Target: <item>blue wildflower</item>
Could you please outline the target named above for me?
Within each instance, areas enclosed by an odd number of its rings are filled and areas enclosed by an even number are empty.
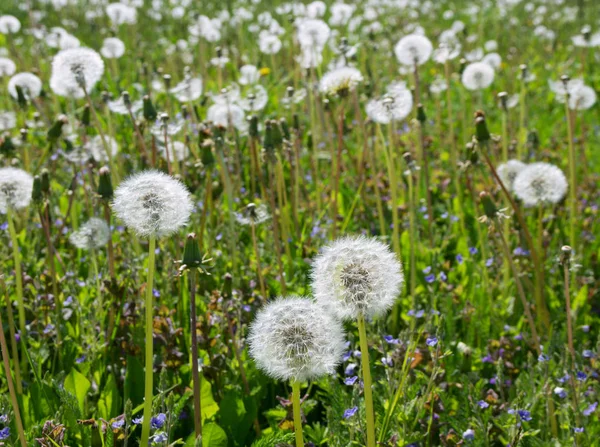
[[[478,253],[478,249],[475,247],[469,247],[469,252],[472,256]]]
[[[439,279],[444,282],[447,280],[447,276],[444,272],[440,272],[438,276]]]
[[[0,430],[0,441],[3,441],[9,438],[10,436],[10,431],[9,427],[5,427],[4,429]]]
[[[485,409],[489,407],[489,405],[486,401],[482,400],[481,400],[477,402],[478,406],[482,409]]]
[[[161,429],[164,425],[166,421],[167,417],[164,413],[159,413],[158,415],[151,418],[151,428],[157,430],[157,429]]]
[[[346,367],[345,371],[345,375],[350,376],[354,375],[354,373],[357,367],[357,365],[353,363],[351,363]]]
[[[433,283],[435,280],[435,276],[434,274],[430,274],[426,276],[425,279],[427,283]]]
[[[463,263],[464,259],[462,255],[461,254],[457,254],[455,258],[458,263],[461,264]]]
[[[358,378],[358,376],[351,376],[353,377],[346,378],[344,381],[345,384],[351,386],[352,386],[357,382]]]
[[[575,427],[574,430],[575,433],[583,433],[584,431],[584,427],[579,427],[581,428]]]
[[[438,341],[437,337],[430,337],[426,339],[426,344],[431,347],[433,347],[437,345]]]
[[[463,434],[462,436],[464,440],[469,441],[470,441],[474,440],[475,436],[475,434],[474,430],[470,429],[467,429]]]
[[[567,395],[567,393],[565,389],[561,387],[555,387],[553,391],[559,398],[564,399]]]
[[[113,422],[112,421],[111,427],[114,429],[119,429],[123,427],[125,421],[123,420],[125,419],[120,419]]]
[[[517,413],[520,419],[527,422],[531,421],[532,419],[530,412],[526,410],[517,410]]]
[[[598,402],[593,402],[595,403],[591,404],[585,409],[582,412],[585,417],[589,416],[595,412],[598,405]]]
[[[135,418],[132,421],[133,424],[137,425],[141,425],[143,422],[143,416],[139,416],[141,417]]]
[[[583,357],[588,358],[594,358],[595,356],[595,354],[590,350],[584,350],[582,353]]]
[[[584,372],[578,371],[576,374],[576,379],[579,381],[585,381],[587,377],[587,376]]]
[[[164,432],[159,432],[150,437],[149,442],[149,444],[156,444],[163,443],[168,441],[168,437],[166,433]]]
[[[547,355],[542,353],[542,354],[539,355],[538,360],[540,362],[546,362],[550,360],[550,357]]]
[[[343,414],[344,419],[348,419],[356,414],[358,410],[358,406],[357,408],[356,406],[349,409],[346,409],[344,412],[344,416]]]
[[[385,335],[384,338],[387,343],[392,344],[399,344],[399,340],[398,339],[394,339],[391,335]]]

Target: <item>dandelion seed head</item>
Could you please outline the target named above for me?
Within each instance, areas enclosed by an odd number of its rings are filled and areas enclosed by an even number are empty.
[[[512,191],[515,178],[527,165],[519,160],[512,159],[498,166],[497,173],[505,187],[510,191]]]
[[[110,237],[110,230],[106,221],[98,218],[92,218],[86,222],[76,231],[75,231],[70,235],[69,240],[73,245],[80,249],[91,250],[100,248],[106,245]]]
[[[271,217],[265,204],[261,204],[257,206],[253,203],[249,203],[241,212],[234,213],[235,220],[242,225],[259,224],[266,221]]]
[[[364,78],[358,69],[351,67],[339,67],[324,74],[320,81],[319,86],[320,91],[325,94],[343,96],[349,92],[354,90],[358,84],[362,82]]]
[[[123,56],[125,52],[125,45],[121,39],[114,37],[111,37],[104,39],[102,48],[100,50],[101,55],[108,59],[119,58]]]
[[[127,5],[123,3],[111,3],[106,6],[106,14],[114,25],[129,24],[135,24],[137,20],[137,10],[132,6]]]
[[[596,102],[597,97],[594,88],[584,85],[582,85],[569,95],[569,108],[572,110],[586,110],[592,107]]]
[[[15,112],[9,111],[3,111],[5,112],[0,112],[0,131],[3,131],[10,130],[16,127],[16,116]]]
[[[323,248],[320,254],[315,258],[311,274],[313,291],[318,302],[329,309],[341,319],[354,319],[361,315],[375,317],[383,314],[391,307],[400,292],[404,279],[401,263],[387,245],[379,242],[375,238],[357,237],[344,237]]]
[[[21,24],[18,18],[14,16],[10,15],[2,15],[0,18],[0,33],[5,35],[10,34],[14,34],[18,32],[21,28]]]
[[[528,165],[517,174],[513,184],[513,189],[517,197],[522,200],[526,207],[535,206],[541,204],[555,204],[561,201],[567,192],[568,184],[565,176],[561,169],[551,164],[542,162],[534,163]]]
[[[6,76],[10,76],[14,74],[16,70],[16,66],[14,62],[10,59],[5,57],[0,57],[0,77]]]
[[[104,62],[98,53],[92,49],[81,47],[61,51],[55,55],[52,64],[51,88],[59,95],[65,91],[75,91],[85,89],[89,92],[101,78],[104,72]]]
[[[490,64],[483,62],[473,62],[465,67],[462,76],[462,82],[466,89],[474,91],[484,89],[491,85],[495,77],[494,69]]]
[[[394,48],[394,50],[396,57],[401,64],[408,66],[421,65],[428,61],[431,56],[433,49],[431,41],[424,36],[416,34],[412,34],[404,37],[398,42]]]
[[[260,369],[275,379],[306,381],[333,373],[340,362],[345,349],[344,333],[340,322],[330,314],[323,311],[322,307],[308,298],[293,296],[272,301],[260,310],[250,328],[248,339],[250,347],[250,353]]]
[[[9,167],[0,168],[0,213],[6,214],[9,208],[12,210],[18,210],[27,207],[31,200],[33,185],[33,177],[28,173],[21,169]]]
[[[11,77],[7,87],[10,94],[13,98],[17,99],[18,97],[17,86],[21,89],[26,98],[31,99],[39,96],[42,89],[42,82],[37,76],[32,73],[26,72],[20,72]]]
[[[166,174],[153,170],[148,170],[131,176],[118,186],[114,194],[113,209],[115,213],[125,224],[141,236],[145,237],[152,236],[166,236],[175,232],[181,227],[187,224],[193,205],[188,190],[181,182]]]
[[[185,78],[170,90],[177,100],[181,102],[186,102],[195,101],[200,98],[203,90],[203,84],[202,79],[198,77],[194,77],[186,76]]]

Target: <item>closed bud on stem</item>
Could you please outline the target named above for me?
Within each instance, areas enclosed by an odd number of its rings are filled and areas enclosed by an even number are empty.
[[[156,109],[155,109],[149,96],[145,95],[143,98],[143,115],[146,121],[153,122],[157,119],[157,114]]]
[[[480,143],[488,142],[491,138],[486,122],[484,113],[481,111],[477,111],[475,120],[476,130],[476,140]]]
[[[7,136],[4,136],[1,144],[0,145],[0,153],[5,154],[7,154],[15,150],[16,147],[13,142],[10,136],[6,135]]]
[[[507,106],[508,102],[508,96],[507,92],[503,92],[505,91],[498,93],[497,97],[504,112],[506,112],[508,108]]]
[[[215,160],[214,156],[212,152],[213,141],[209,139],[204,141],[201,145],[201,161],[203,166],[208,167],[214,166]]]
[[[22,142],[26,142],[28,137],[28,129],[26,128],[21,128],[20,131],[21,138]]]
[[[89,127],[91,122],[90,115],[90,109],[89,104],[86,104],[82,112],[80,119],[82,125],[86,127]]]
[[[43,197],[42,189],[41,184],[41,179],[39,176],[35,176],[33,181],[32,198],[33,202],[38,204],[42,201]]]
[[[123,91],[121,95],[122,95],[123,102],[128,109],[131,107],[131,102],[129,93],[127,91]]]
[[[15,85],[15,89],[17,93],[17,101],[19,105],[21,108],[25,108],[27,105],[27,100],[22,88],[18,85]]]
[[[463,75],[462,74],[463,72],[466,67],[467,63],[467,60],[463,58],[461,58],[459,64],[460,62],[459,74]]]
[[[102,91],[101,94],[102,101],[106,104],[107,103],[110,101],[110,96],[108,92],[106,91]]]
[[[287,94],[287,95],[289,98],[293,97],[294,93],[294,87],[290,86],[288,86],[286,90]]]
[[[259,137],[258,124],[258,119],[256,115],[252,115],[249,119],[249,133],[250,137],[254,138],[258,138]]]
[[[202,263],[202,258],[199,247],[196,237],[195,233],[191,233],[187,235],[186,243],[184,249],[184,253],[182,263],[182,269],[188,269],[200,266]]]
[[[283,138],[289,141],[291,138],[288,123],[287,125],[287,121],[285,118],[281,118],[279,122],[280,123],[280,127],[282,132]]]
[[[232,276],[230,273],[226,273],[223,278],[224,281],[223,286],[222,294],[224,298],[231,298],[232,296]]]
[[[167,90],[170,89],[171,83],[171,75],[167,74],[163,75],[163,82],[164,80],[165,87]]]
[[[97,192],[104,200],[111,200],[113,197],[113,188],[110,173],[110,171],[108,167],[105,166],[99,169],[99,184]]]
[[[68,123],[68,118],[64,115],[60,115],[47,132],[47,136],[50,142],[53,143],[59,139],[62,134],[62,129],[64,125]]]
[[[527,142],[532,151],[537,152],[538,148],[539,150],[540,142],[539,137],[536,131],[535,130],[531,130],[528,134],[527,138]]]
[[[45,167],[41,172],[41,190],[43,194],[48,195],[50,192],[50,185],[49,172]]]
[[[523,64],[522,63],[519,67],[521,71],[521,80],[525,80],[527,77],[528,72],[528,68],[527,65]]]
[[[265,129],[264,134],[263,147],[268,154],[272,154],[275,148],[274,146],[273,135],[273,128],[271,120],[266,120],[265,123]]]
[[[417,107],[417,119],[421,124],[425,122],[426,120],[426,116],[423,105],[422,104],[418,104]]]

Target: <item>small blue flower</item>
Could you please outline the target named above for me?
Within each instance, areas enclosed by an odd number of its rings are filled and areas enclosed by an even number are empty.
[[[114,421],[111,425],[111,427],[114,429],[118,429],[122,428],[125,422],[125,420],[123,419],[121,419]]]
[[[426,344],[431,347],[433,347],[437,345],[438,341],[437,337],[430,337],[426,339]]]
[[[547,355],[542,353],[542,354],[539,355],[538,360],[540,362],[546,362],[550,360],[550,357]]]
[[[520,419],[527,422],[531,421],[532,419],[530,412],[526,410],[517,410],[517,413]]]
[[[444,272],[440,272],[438,276],[439,279],[443,282],[445,282],[447,279],[447,277],[445,273]]]
[[[475,434],[474,430],[470,429],[467,429],[463,434],[462,436],[464,440],[469,441],[470,441],[474,440],[475,436]]]
[[[461,254],[457,254],[455,258],[458,263],[461,264],[463,263],[464,259],[462,255]]]
[[[391,367],[393,366],[393,362],[391,358],[388,356],[387,356],[381,359],[383,365],[386,366]]]
[[[587,377],[587,376],[584,372],[578,371],[576,374],[576,379],[579,381],[585,381]]]
[[[0,423],[5,424],[9,423],[8,422],[8,415],[4,414],[0,414]]]
[[[565,389],[561,387],[555,387],[553,391],[559,398],[563,399],[567,397],[567,393]]]
[[[472,256],[478,253],[478,249],[475,247],[470,247],[469,250],[469,252]]]
[[[168,437],[166,433],[164,432],[159,432],[150,437],[149,442],[149,444],[156,444],[163,443],[168,441]]]
[[[570,375],[567,373],[562,377],[557,379],[560,384],[561,382],[561,384],[566,382],[570,379]]]
[[[159,413],[158,415],[151,418],[151,428],[157,430],[157,429],[161,429],[164,425],[166,421],[167,417],[164,413]]]
[[[482,409],[485,409],[489,407],[489,405],[486,401],[482,400],[481,400],[477,402],[478,406]]]
[[[584,431],[584,427],[579,427],[581,428],[575,427],[574,430],[575,433],[583,433]]]
[[[141,417],[135,418],[132,421],[132,423],[135,425],[141,425],[143,422],[143,416],[139,416]]]
[[[435,276],[434,274],[430,274],[425,277],[425,281],[428,283],[433,283],[435,280]]]
[[[344,382],[347,385],[352,386],[357,382],[358,378],[358,376],[354,376],[345,379]]]
[[[428,266],[422,270],[425,275],[426,273],[426,275],[430,273],[432,269],[432,267],[430,266]]]
[[[394,339],[391,335],[385,335],[384,338],[387,343],[392,344],[399,344],[399,340],[398,339]]]
[[[355,407],[348,409],[345,410],[343,415],[344,419],[348,419],[356,414],[358,410],[358,407],[355,406]]]
[[[349,360],[350,359],[352,355],[352,351],[349,351],[345,353],[344,354],[342,358],[342,359],[344,362]]]
[[[491,257],[485,261],[487,262],[485,263],[486,267],[490,267],[493,263],[495,258]]]
[[[585,417],[589,416],[595,412],[598,405],[598,402],[593,402],[595,403],[591,404],[585,409],[582,412]]]
[[[83,363],[86,359],[86,355],[83,355],[81,356],[76,359],[76,363],[79,364]]]
[[[349,376],[353,376],[357,367],[357,364],[351,363],[346,367],[345,371],[345,375]]]
[[[153,295],[155,298],[159,298],[160,297],[160,293],[157,289],[153,289]]]
[[[582,326],[582,331],[586,333],[588,333],[590,331],[590,327],[589,325],[586,325]]]
[[[0,430],[0,441],[3,441],[9,438],[10,436],[10,431],[9,427],[5,427],[4,429]]]
[[[582,353],[583,357],[588,358],[594,358],[595,356],[595,354],[590,350],[584,350]]]

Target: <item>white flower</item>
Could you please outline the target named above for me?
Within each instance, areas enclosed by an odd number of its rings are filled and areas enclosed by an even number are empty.
[[[26,72],[20,72],[11,77],[8,84],[8,90],[11,96],[16,99],[18,98],[17,85],[22,91],[22,92],[27,99],[31,99],[39,96],[42,89],[42,82],[37,76],[32,73]]]
[[[16,65],[15,64],[12,60],[5,57],[0,57],[0,77],[6,76],[10,76],[15,73],[16,69]]]
[[[317,19],[305,19],[297,21],[297,35],[298,41],[303,48],[304,49],[318,50],[319,54],[324,47],[331,34],[331,30],[327,24],[321,20]]]
[[[411,34],[404,37],[398,42],[394,48],[395,55],[400,63],[408,66],[421,65],[428,61],[431,56],[433,49],[433,47],[429,39],[424,36],[415,34]]]
[[[114,212],[125,224],[141,236],[145,237],[152,236],[165,236],[174,233],[181,227],[186,225],[190,216],[193,206],[188,190],[181,182],[166,174],[153,170],[148,170],[134,175],[125,180],[115,191],[113,205]]]
[[[109,159],[103,144],[101,135],[96,135],[87,141],[84,148],[95,160],[102,163],[106,163]],[[119,150],[118,145],[114,138],[108,136],[104,136],[105,140],[110,150],[111,159],[116,156]]]
[[[513,184],[513,189],[517,197],[522,200],[525,206],[529,207],[548,203],[555,204],[561,201],[567,192],[568,184],[564,174],[561,169],[551,164],[540,162],[527,165],[516,177]]]
[[[259,368],[273,378],[285,380],[306,381],[334,373],[345,349],[344,334],[341,323],[310,299],[301,297],[287,297],[272,301],[259,311],[254,321],[251,325],[248,340],[250,347],[250,354],[256,362]]]
[[[137,12],[135,8],[122,3],[111,3],[106,6],[106,14],[115,25],[128,24],[135,24],[137,20]]]
[[[511,159],[497,167],[497,173],[505,187],[510,191],[513,190],[514,181],[516,177],[527,165],[520,161],[515,159]]]
[[[404,280],[401,263],[387,245],[374,239],[362,237],[345,237],[337,240],[324,248],[314,261],[311,274],[313,291],[317,302],[328,308],[340,319],[355,319],[360,315],[373,317],[381,315],[391,308],[399,294]]]
[[[480,90],[488,87],[493,83],[495,72],[490,64],[482,62],[475,62],[466,66],[462,75],[462,84],[469,90]]]
[[[572,110],[586,110],[590,108],[595,104],[596,100],[596,94],[593,88],[583,85],[570,94],[569,101],[569,108]]]
[[[319,84],[319,89],[322,93],[327,94],[334,95],[354,90],[357,85],[363,81],[363,77],[358,69],[351,67],[341,67],[327,72],[322,77]]]
[[[113,58],[119,58],[124,55],[125,49],[125,45],[121,39],[114,37],[104,39],[102,49],[101,47],[100,53],[106,58],[112,59]]]
[[[86,222],[76,231],[71,234],[68,240],[79,249],[91,250],[100,248],[106,245],[110,237],[110,230],[108,224],[104,220],[97,218],[92,218]]]
[[[3,111],[5,112],[0,112],[0,131],[4,131],[12,129],[16,127],[16,116],[15,112],[9,111]]]
[[[0,18],[0,34],[14,34],[18,32],[21,28],[21,24],[19,20],[15,17],[11,15],[2,15]]]
[[[203,84],[202,79],[198,77],[194,78],[187,76],[169,91],[174,94],[178,101],[183,102],[188,102],[197,100],[201,96],[203,89]]]
[[[12,211],[24,208],[30,204],[33,187],[33,177],[25,171],[17,168],[7,167],[5,168],[0,168],[0,213],[7,214],[9,207]]]
[[[104,70],[104,62],[98,53],[91,49],[90,48],[75,48],[61,51],[55,55],[52,64],[51,88],[60,95],[66,91],[76,91],[84,88],[89,92],[102,77]]]

